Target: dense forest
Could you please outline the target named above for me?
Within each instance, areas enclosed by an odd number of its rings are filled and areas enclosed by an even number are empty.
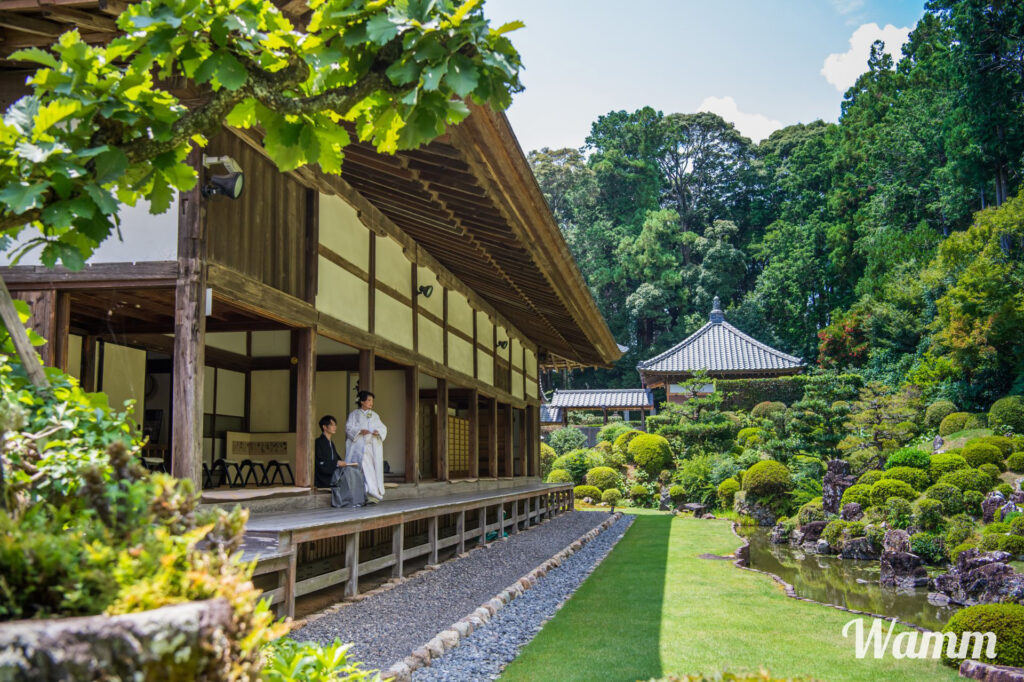
[[[637,386],[636,363],[677,343],[705,323],[714,296],[720,296],[730,322],[759,339],[821,367],[852,370],[895,387],[909,381],[922,387],[928,399],[948,398],[965,407],[986,406],[1001,395],[1024,392],[1024,196],[1020,196],[1024,126],[1024,3],[974,0],[929,1],[897,64],[876,42],[864,72],[844,96],[839,122],[789,125],[756,145],[714,113],[666,114],[650,108],[610,112],[594,122],[584,148],[531,151],[532,167],[583,273],[617,340],[630,348],[613,370],[589,370],[570,378],[571,387]]]

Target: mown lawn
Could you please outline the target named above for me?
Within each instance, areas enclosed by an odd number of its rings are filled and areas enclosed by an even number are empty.
[[[507,669],[502,680],[645,680],[665,675],[720,671],[756,671],[764,666],[776,676],[807,676],[830,681],[935,681],[960,679],[955,671],[931,660],[855,658],[853,640],[842,638],[841,629],[854,615],[786,597],[781,587],[768,577],[737,569],[728,561],[699,559],[700,554],[730,555],[741,544],[725,521],[703,521],[648,512],[642,513],[612,553]]]

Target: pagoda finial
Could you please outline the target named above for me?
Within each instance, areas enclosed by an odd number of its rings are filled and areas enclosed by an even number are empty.
[[[719,296],[715,296],[713,300],[713,308],[710,315],[710,322],[715,323],[720,323],[724,322],[724,313],[721,309],[720,300]]]

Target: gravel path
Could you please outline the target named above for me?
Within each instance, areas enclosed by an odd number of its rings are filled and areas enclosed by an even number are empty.
[[[624,516],[556,568],[550,571],[531,589],[505,606],[486,624],[461,641],[458,647],[448,651],[430,666],[416,670],[412,679],[416,682],[455,682],[496,679],[506,665],[518,655],[520,649],[532,640],[542,627],[574,592],[596,566],[610,551],[632,523],[635,516]]]
[[[433,571],[422,573],[390,590],[361,601],[346,605],[335,613],[323,616],[290,635],[293,639],[328,644],[336,638],[355,644],[350,651],[351,657],[364,663],[364,668],[385,670],[494,596],[518,579],[608,518],[608,513],[575,511],[561,514],[542,525],[508,537],[505,541],[472,551],[466,557],[447,561]]]

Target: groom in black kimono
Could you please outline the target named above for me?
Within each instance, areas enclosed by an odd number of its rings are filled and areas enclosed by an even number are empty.
[[[344,456],[337,451],[332,439],[337,430],[337,423],[334,417],[330,415],[325,415],[319,421],[322,435],[315,439],[315,486],[319,488],[331,488],[331,480],[340,463],[344,464]]]

